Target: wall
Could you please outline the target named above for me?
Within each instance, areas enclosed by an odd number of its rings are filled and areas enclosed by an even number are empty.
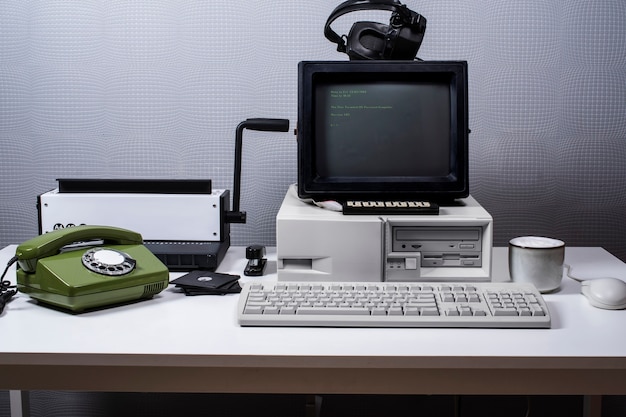
[[[55,187],[58,177],[211,178],[217,188],[232,189],[234,130],[239,122],[250,117],[281,117],[296,122],[296,64],[305,59],[346,60],[323,35],[323,25],[338,0],[309,2],[288,0],[217,3],[197,0],[121,1],[4,0],[0,4],[0,178],[0,244],[18,243],[37,234],[36,196]],[[419,56],[423,59],[467,59],[470,72],[470,150],[471,192],[495,217],[495,243],[501,246],[516,235],[537,234],[560,237],[569,244],[603,246],[625,260],[626,153],[626,5],[622,0],[582,1],[534,0],[519,2],[437,0],[407,2],[408,6],[428,17],[428,28]],[[291,133],[245,133],[242,208],[249,212],[248,224],[233,227],[234,244],[275,243],[274,218],[288,184],[296,182],[295,139]],[[339,33],[346,33],[353,20],[387,20],[387,12],[360,12],[340,18],[333,27]]]

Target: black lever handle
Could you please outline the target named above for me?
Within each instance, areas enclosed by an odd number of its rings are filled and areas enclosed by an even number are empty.
[[[289,129],[289,119],[279,119],[257,118],[252,118],[240,123],[239,127],[246,128],[251,130],[262,131],[266,131],[287,132]]]
[[[237,126],[236,133],[235,156],[234,176],[233,187],[233,205],[232,210],[226,213],[226,221],[230,223],[246,223],[246,212],[239,211],[240,201],[241,164],[242,156],[242,142],[243,130],[247,129],[259,131],[266,131],[287,132],[289,129],[289,119],[258,118],[250,118],[242,122]]]

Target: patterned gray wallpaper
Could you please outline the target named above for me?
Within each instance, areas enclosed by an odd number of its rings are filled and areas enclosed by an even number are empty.
[[[296,66],[300,60],[346,60],[323,35],[324,22],[339,0],[302,1],[296,0],[217,2],[202,0],[2,0],[0,8],[0,245],[19,242],[37,234],[36,196],[55,187],[58,177],[212,178],[215,187],[231,189],[235,126],[248,117],[281,117],[296,121]],[[468,60],[470,77],[470,182],[472,194],[494,215],[495,244],[503,245],[512,237],[523,234],[539,234],[562,238],[570,245],[602,246],[626,260],[626,3],[622,0],[530,0],[521,2],[441,0],[433,1],[406,1],[407,6],[428,17],[428,29],[418,57],[425,59]],[[295,138],[292,134],[249,132],[245,133],[241,208],[248,211],[248,224],[233,226],[233,244],[275,243],[274,218],[288,185],[296,181]],[[346,33],[353,20],[388,20],[387,12],[360,12],[340,18],[333,26],[338,33]]]

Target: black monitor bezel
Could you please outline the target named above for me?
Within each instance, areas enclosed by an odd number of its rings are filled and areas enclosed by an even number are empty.
[[[469,193],[468,146],[469,131],[468,122],[468,82],[466,61],[302,61],[298,67],[298,122],[297,129],[298,151],[298,195],[302,198],[310,198],[321,201],[326,200],[344,201],[357,199],[378,200],[423,200],[443,202],[467,197]],[[451,175],[444,178],[433,178],[413,177],[377,179],[373,178],[362,179],[348,178],[342,180],[321,179],[315,171],[315,92],[316,80],[320,78],[327,80],[336,76],[339,81],[348,74],[373,81],[384,79],[422,79],[429,76],[448,75],[451,88],[451,116],[450,159]]]

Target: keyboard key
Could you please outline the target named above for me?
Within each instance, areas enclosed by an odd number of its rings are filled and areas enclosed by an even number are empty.
[[[498,309],[494,309],[494,316],[519,316],[518,311],[514,308],[496,308]]]
[[[363,308],[339,307],[335,308],[310,308],[304,307],[297,310],[296,314],[307,315],[370,315],[369,309]]]

